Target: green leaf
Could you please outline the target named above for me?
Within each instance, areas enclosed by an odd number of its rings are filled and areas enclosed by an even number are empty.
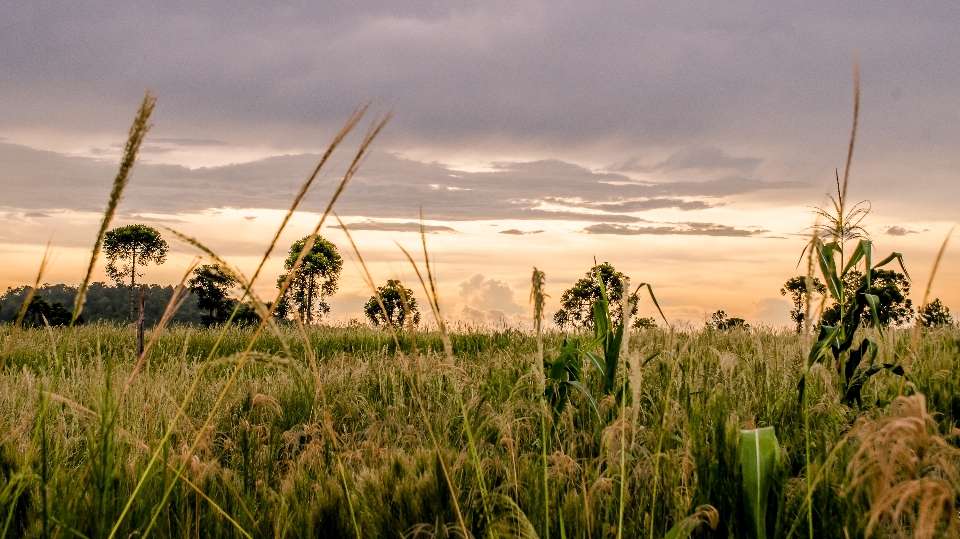
[[[856,266],[859,261],[865,258],[867,259],[867,277],[869,280],[870,261],[872,250],[872,242],[868,240],[861,240],[857,246],[843,270],[844,275],[849,271]]]
[[[903,258],[902,254],[897,252],[893,252],[881,261],[874,266],[874,269],[881,267],[885,265],[894,260],[898,261],[901,268],[909,280],[910,277],[904,265]]]
[[[864,293],[863,296],[867,304],[870,308],[873,321],[875,327],[882,333],[882,328],[879,321],[878,317],[879,303],[879,297],[875,295],[871,294]]]
[[[663,312],[654,294],[651,286],[647,283],[642,283],[635,289],[634,296],[638,293],[640,288],[646,286],[649,293],[653,302],[664,321],[668,326],[670,325]]]
[[[828,350],[839,345],[838,339],[841,333],[842,326],[835,326],[837,327],[823,325],[818,340],[811,349],[808,359],[808,367],[824,359]]]
[[[766,521],[768,506],[768,497],[780,455],[780,447],[773,427],[765,427],[759,429],[741,430],[740,446],[743,483],[742,492],[745,511],[748,519],[748,527],[752,537],[756,539],[766,539]]]
[[[841,297],[842,283],[840,277],[837,273],[836,264],[833,254],[837,247],[835,242],[828,244],[823,244],[819,238],[814,238],[814,248],[817,255],[818,263],[831,296],[839,301]]]

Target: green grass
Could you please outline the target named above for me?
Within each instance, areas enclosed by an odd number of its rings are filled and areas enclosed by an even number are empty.
[[[124,399],[120,390],[137,360],[132,326],[92,325],[73,329],[20,331],[0,382],[0,511],[7,537],[107,537],[143,474],[144,484],[118,528],[116,538],[144,532],[154,513],[159,514],[150,534],[159,537],[357,537],[442,536],[459,528],[450,497],[456,495],[472,537],[542,535],[547,522],[552,537],[660,536],[704,503],[720,513],[719,529],[701,536],[741,537],[746,529],[740,494],[738,431],[745,427],[774,426],[783,451],[775,487],[774,537],[785,537],[797,518],[805,519],[806,482],[804,421],[796,387],[806,359],[801,336],[772,330],[671,332],[653,329],[634,333],[620,376],[634,384],[622,407],[609,399],[601,402],[598,415],[585,406],[567,406],[550,438],[548,512],[544,495],[537,337],[517,330],[456,332],[452,336],[455,366],[448,365],[440,334],[418,334],[419,357],[397,353],[391,334],[365,327],[323,327],[307,329],[328,406],[324,406],[301,339],[295,327],[281,326],[292,356],[283,358],[278,336],[261,337],[187,464],[181,481],[175,473],[251,337],[252,330],[228,329],[214,359],[204,365],[217,331],[175,326],[161,335],[145,367]],[[848,492],[847,464],[857,448],[857,437],[846,438],[857,420],[881,418],[901,389],[899,377],[879,373],[864,388],[864,410],[843,406],[837,372],[817,366],[807,380],[812,470],[823,474],[812,499],[816,537],[858,536],[868,521],[870,506]],[[946,329],[923,334],[914,357],[910,354],[910,331],[889,331],[877,336],[883,356],[907,366],[906,394],[923,393],[942,433],[952,432],[960,418],[960,330]],[[455,491],[446,484],[427,427],[435,433]],[[477,455],[471,457],[457,386],[463,400]],[[560,346],[563,334],[544,334],[547,352]],[[144,472],[153,452],[159,450],[165,464]],[[185,392],[199,376],[198,392],[184,404]],[[657,349],[665,352],[640,369],[637,364]],[[0,343],[9,339],[12,326],[0,326]],[[625,507],[619,531],[621,484]],[[794,531],[794,538],[807,535],[806,524]],[[167,424],[174,425],[172,436],[162,442]],[[598,395],[603,373],[593,373]],[[482,500],[480,478],[490,495]]]

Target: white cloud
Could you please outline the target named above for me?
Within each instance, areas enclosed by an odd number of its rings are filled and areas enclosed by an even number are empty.
[[[459,288],[459,294],[461,302],[474,309],[485,311],[498,310],[507,315],[523,313],[524,309],[515,302],[513,290],[506,282],[491,278],[486,278],[480,274],[475,274],[467,280],[460,283]]]

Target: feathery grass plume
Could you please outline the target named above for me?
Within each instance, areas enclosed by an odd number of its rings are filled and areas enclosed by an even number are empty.
[[[666,534],[665,539],[686,539],[694,532],[702,527],[708,527],[715,532],[720,522],[720,515],[717,509],[711,505],[705,504],[697,507],[692,514],[686,517],[676,525]]]
[[[258,277],[287,224],[312,185],[322,168],[334,151],[348,134],[354,129],[369,108],[371,103],[367,103],[352,114],[330,144],[312,173],[302,186],[277,230],[265,254],[253,275],[251,281],[255,281]]]
[[[100,229],[92,251],[86,274],[77,291],[70,327],[72,327],[81,313],[87,289],[101,249],[105,235],[114,216],[124,190],[129,181],[132,171],[137,159],[140,147],[147,133],[153,125],[148,122],[156,103],[157,99],[148,89],[141,104],[130,130],[118,173],[114,180],[108,203],[104,213]]]
[[[925,398],[921,393],[908,397],[897,397],[892,407],[893,416],[870,421],[860,420],[854,429],[862,443],[847,468],[851,478],[848,490],[855,498],[868,503],[869,517],[864,533],[868,537],[880,529],[895,536],[909,536],[927,539],[935,536],[954,537],[960,533],[960,519],[957,515],[956,497],[960,489],[960,451],[940,436],[937,423],[927,411]]]
[[[854,103],[853,120],[847,158],[845,168],[843,187],[841,194],[841,200],[846,198],[849,174],[855,142],[858,120],[860,101],[860,72],[858,58],[855,50],[853,56],[854,84]]]
[[[932,267],[930,276],[928,280],[920,307],[921,309],[927,305],[932,284],[942,258],[950,238],[955,229],[954,225],[948,232],[939,250]],[[911,357],[915,356],[917,344],[918,344],[922,326],[922,318],[918,315],[911,341]]]
[[[530,302],[534,305],[533,320],[535,333],[539,336],[542,330],[542,321],[544,317],[545,298],[550,297],[544,292],[545,286],[545,272],[541,271],[534,267],[531,279],[531,283]]]
[[[1,374],[8,358],[13,349],[13,345],[17,338],[23,321],[36,292],[40,285],[43,276],[50,261],[51,247],[49,240],[44,252],[34,285],[28,290],[4,348],[2,356],[0,356],[0,374]]]
[[[552,417],[549,404],[545,398],[546,390],[546,374],[544,368],[544,351],[541,327],[544,314],[545,297],[550,297],[545,294],[545,272],[540,271],[534,266],[531,281],[531,288],[530,299],[534,304],[534,325],[537,338],[537,357],[535,370],[539,375],[538,380],[540,384],[539,391],[541,410],[540,420],[541,430],[541,449],[542,475],[544,487],[544,537],[549,537],[550,521],[548,447],[548,437],[547,416]]]

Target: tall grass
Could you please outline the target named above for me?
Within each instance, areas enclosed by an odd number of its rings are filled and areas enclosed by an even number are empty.
[[[746,521],[739,504],[737,432],[743,426],[775,426],[785,462],[776,490],[776,537],[784,537],[796,520],[806,521],[805,431],[794,388],[802,368],[802,337],[786,331],[678,332],[647,330],[632,340],[628,354],[643,356],[655,345],[672,353],[640,367],[644,383],[624,406],[601,405],[601,421],[583,422],[572,406],[558,420],[545,467],[540,423],[546,417],[538,396],[536,336],[522,333],[451,335],[454,344],[468,338],[486,344],[481,353],[455,346],[461,391],[454,392],[439,333],[425,334],[420,365],[391,350],[389,332],[367,328],[305,328],[319,376],[312,376],[304,342],[292,347],[295,358],[279,357],[278,341],[260,340],[207,427],[201,428],[239,359],[234,353],[205,364],[216,331],[172,326],[149,351],[152,369],[141,373],[120,408],[108,405],[136,364],[136,348],[125,326],[92,325],[73,330],[68,359],[60,368],[35,358],[51,352],[43,329],[25,329],[0,383],[0,443],[4,482],[2,514],[10,523],[7,537],[42,535],[41,474],[47,478],[50,534],[73,531],[92,537],[111,527],[157,449],[165,466],[153,468],[117,532],[118,537],[145,530],[159,508],[153,535],[191,537],[199,526],[205,536],[298,536],[357,537],[392,537],[416,530],[436,533],[461,527],[451,497],[456,496],[466,530],[477,537],[491,533],[486,514],[514,519],[517,509],[546,536],[587,537],[661,535],[708,503],[718,511],[717,537],[738,536]],[[812,500],[815,537],[839,537],[864,533],[872,513],[869,499],[848,493],[856,476],[845,471],[862,444],[846,427],[858,415],[863,423],[884,415],[882,406],[860,413],[841,404],[835,371],[817,368],[810,385],[811,460],[817,487]],[[948,434],[960,421],[960,383],[953,374],[960,368],[960,333],[954,328],[922,334],[908,392],[927,394],[926,409],[939,433]],[[871,402],[893,402],[899,390],[897,377],[879,374],[865,388]],[[910,354],[911,332],[901,329],[890,334],[892,354]],[[516,508],[482,504],[478,462],[487,490],[512,501]],[[225,339],[240,347],[251,330],[231,330]],[[43,391],[59,387],[42,423]],[[559,347],[562,334],[544,333],[545,348]],[[303,338],[295,327],[280,327],[291,344]],[[46,433],[47,472],[42,471],[40,433]],[[620,444],[634,436],[637,442],[626,460]],[[467,444],[467,421],[473,432],[476,457]],[[193,379],[200,380],[192,399],[185,398]],[[322,384],[327,404],[317,399],[317,385]],[[190,446],[201,431],[201,442],[191,455]],[[364,344],[343,352],[343,342]],[[56,338],[67,337],[65,329],[52,329]],[[551,486],[545,498],[544,472]],[[328,415],[336,431],[323,424]]]

